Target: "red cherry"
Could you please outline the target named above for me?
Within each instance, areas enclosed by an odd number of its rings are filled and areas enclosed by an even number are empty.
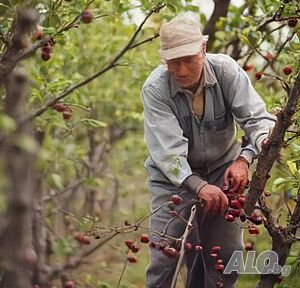
[[[187,242],[186,244],[185,242],[185,249],[186,251],[190,251],[192,248],[193,247],[191,243]]]
[[[66,110],[66,106],[63,104],[61,103],[57,103],[52,106],[50,107],[52,108],[59,112],[62,112]]]
[[[237,209],[229,208],[227,213],[230,215],[232,215],[234,217],[238,217],[240,214],[242,209]]]
[[[128,255],[127,258],[128,262],[133,263],[137,263],[138,262],[137,257],[136,257],[133,255]]]
[[[42,50],[41,57],[43,61],[48,61],[51,57],[50,53],[47,52]]]
[[[215,262],[218,264],[223,264],[223,260],[221,259],[219,259]]]
[[[241,204],[240,203],[237,199],[234,199],[230,201],[229,206],[234,209],[240,209],[241,208]]]
[[[261,72],[256,72],[255,75],[256,80],[260,80],[262,77],[263,73]]]
[[[71,288],[75,287],[74,284],[74,282],[70,280],[64,283],[64,288]]]
[[[134,242],[131,247],[132,248],[130,248],[133,253],[136,253],[140,250],[139,247],[138,247],[136,242]]]
[[[245,242],[244,248],[246,251],[250,251],[254,249],[254,243],[252,242],[247,242],[246,244]]]
[[[243,69],[248,72],[252,70],[255,66],[254,64],[248,64],[244,66]]]
[[[175,210],[172,210],[168,212],[170,213],[172,217],[177,217],[178,215],[178,214]]]
[[[142,234],[140,240],[142,243],[149,243],[149,235],[147,234]]]
[[[282,283],[284,279],[285,278],[281,275],[280,274],[277,278],[276,276],[276,282],[278,283]]]
[[[63,111],[63,119],[67,121],[71,119],[72,117],[72,112],[65,110],[67,111]]]
[[[233,222],[234,220],[234,219],[233,215],[229,214],[226,214],[225,216],[225,220],[229,222]]]
[[[244,205],[246,198],[244,195],[242,195],[238,197],[238,201],[242,207]]]
[[[172,195],[170,201],[172,201],[174,205],[180,205],[183,201],[183,199],[178,195]]]
[[[199,245],[196,245],[195,247],[195,251],[198,252],[202,251],[203,249],[203,247]]]
[[[215,266],[215,270],[220,271],[218,272],[223,272],[224,270],[224,265],[220,264],[216,264]]]
[[[258,235],[259,233],[259,231],[256,227],[252,226],[248,228],[249,233],[252,235]]]
[[[219,256],[215,253],[211,253],[210,256],[213,258],[217,258]]]
[[[83,11],[83,12],[81,16],[81,21],[86,24],[87,24],[91,23],[94,17],[91,11],[90,10],[87,10]]]
[[[219,246],[213,246],[211,250],[212,252],[217,253],[221,250],[221,247]]]
[[[294,70],[290,67],[292,66],[286,65],[288,66],[283,67],[283,71],[285,75],[290,75],[293,71]]]
[[[266,59],[270,62],[274,59],[274,57],[272,53],[268,52],[264,55]]]
[[[269,138],[264,138],[266,139],[263,139],[261,143],[261,147],[264,149],[268,149],[270,145],[270,143]]]
[[[296,26],[298,21],[296,17],[291,17],[293,18],[288,19],[288,26],[292,28]]]
[[[179,257],[179,253],[178,252],[175,248],[170,246],[166,246],[165,248],[164,246],[163,253],[164,255],[170,258],[177,258]]]
[[[134,241],[130,239],[126,239],[124,242],[126,246],[130,249],[131,249],[131,248],[134,243]]]

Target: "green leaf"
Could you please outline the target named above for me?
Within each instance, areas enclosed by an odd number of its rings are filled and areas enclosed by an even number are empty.
[[[297,167],[295,162],[293,161],[287,161],[287,164],[289,168],[293,175],[295,175],[297,172]]]
[[[4,133],[8,133],[8,134],[12,132],[16,129],[16,125],[14,120],[10,117],[6,115],[0,115],[0,130],[4,132]]]
[[[275,179],[273,183],[273,185],[278,186],[290,181],[289,179],[278,177],[280,178]]]
[[[63,187],[63,181],[60,175],[56,173],[52,173],[50,176],[49,180],[49,184],[54,188],[63,189],[64,185]]]
[[[16,145],[21,149],[29,153],[33,153],[33,154],[37,152],[38,148],[38,146],[37,142],[33,138],[26,135],[21,135],[17,137],[15,144]]]
[[[89,127],[98,128],[102,127],[103,128],[107,127],[107,123],[94,119],[84,118],[85,119],[81,119],[80,122],[82,124]]]
[[[248,38],[249,37],[247,37],[244,35],[240,33],[238,33],[238,36],[241,41],[241,42],[250,47],[252,47],[252,45]]]
[[[8,6],[4,4],[0,3],[0,13],[5,12],[9,9],[9,6]]]

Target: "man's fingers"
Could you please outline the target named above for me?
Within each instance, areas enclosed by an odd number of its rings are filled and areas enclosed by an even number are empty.
[[[229,175],[230,177],[229,173],[230,175],[230,169],[227,168],[224,174],[224,176],[223,181],[226,186],[230,184],[229,181]]]

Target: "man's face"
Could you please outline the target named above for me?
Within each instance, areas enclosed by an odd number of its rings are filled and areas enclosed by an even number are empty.
[[[195,55],[186,56],[169,60],[166,61],[168,70],[180,86],[182,88],[187,89],[195,87],[199,81],[202,71],[204,62],[204,58],[203,51]]]

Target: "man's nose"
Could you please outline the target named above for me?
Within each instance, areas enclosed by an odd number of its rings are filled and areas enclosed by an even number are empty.
[[[182,62],[180,62],[176,68],[177,68],[175,72],[176,76],[183,77],[183,76],[187,76],[189,72],[189,71],[186,65]]]

